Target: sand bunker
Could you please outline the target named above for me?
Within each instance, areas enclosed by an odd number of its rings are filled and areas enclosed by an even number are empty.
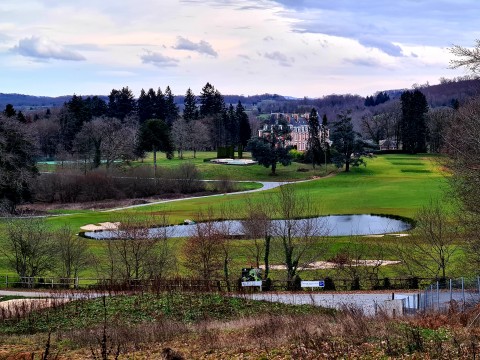
[[[395,265],[401,263],[401,261],[385,260],[360,260],[356,262],[351,264],[341,264],[333,262],[323,261],[319,261],[311,263],[303,267],[299,267],[299,269],[304,270],[332,269],[335,269],[343,267],[358,266],[380,266]],[[275,270],[286,270],[286,265],[270,265],[270,269]],[[260,268],[265,269],[264,265],[261,265]]]
[[[104,223],[99,223],[99,225],[89,224],[81,227],[82,230],[87,231],[92,231],[94,232],[98,231],[111,230],[117,230],[120,224],[120,222],[114,222],[116,223],[108,222],[102,222]]]

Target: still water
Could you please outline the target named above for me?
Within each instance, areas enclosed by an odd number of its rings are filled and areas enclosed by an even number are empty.
[[[405,231],[410,229],[411,225],[404,221],[383,216],[373,215],[331,215],[314,218],[294,220],[293,228],[300,229],[295,231],[300,235],[302,229],[308,226],[316,230],[317,235],[337,236],[366,235],[381,234],[399,232]],[[151,228],[148,232],[148,236],[166,236],[171,238],[192,236],[196,228],[195,224],[191,225],[177,225],[165,227]],[[241,235],[244,233],[242,222],[238,220],[230,220],[226,221],[217,221],[213,222],[214,226],[222,231],[231,235]],[[121,237],[120,231],[101,231],[97,232],[84,232],[86,237],[100,240]],[[272,223],[272,229],[280,229],[285,228],[285,220],[274,220]]]

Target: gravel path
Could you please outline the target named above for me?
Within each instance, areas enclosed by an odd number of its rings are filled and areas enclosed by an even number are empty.
[[[133,205],[121,207],[114,208],[100,211],[101,212],[111,212],[123,210],[128,209],[148,206],[173,202],[195,199],[212,197],[227,196],[240,194],[244,194],[256,192],[269,190],[287,184],[294,182],[258,182],[258,183],[262,184],[262,187],[257,189],[235,192],[219,194],[202,196],[181,198],[168,200],[162,200],[151,202],[144,204]],[[206,182],[215,182],[220,180],[203,180]],[[314,180],[315,179],[305,180],[295,182],[297,183]],[[239,182],[255,182],[257,181],[236,181]]]

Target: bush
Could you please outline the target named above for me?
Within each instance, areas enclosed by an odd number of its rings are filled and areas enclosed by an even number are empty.
[[[335,283],[334,282],[332,278],[328,277],[327,276],[324,280],[324,290],[329,291],[335,291],[336,289]]]
[[[390,279],[388,278],[390,277],[385,277],[383,280],[383,289],[390,289],[392,288]]]
[[[304,152],[299,151],[295,149],[291,149],[289,152],[289,154],[294,162],[304,162],[305,160],[305,156]]]
[[[361,286],[360,285],[360,281],[359,277],[355,277],[352,282],[351,286],[351,290],[360,290]]]
[[[409,277],[407,280],[407,285],[408,289],[418,289],[419,287],[419,281],[418,277]]]
[[[267,278],[264,282],[263,280],[262,287],[262,291],[270,291],[272,286],[272,282],[270,278]]]

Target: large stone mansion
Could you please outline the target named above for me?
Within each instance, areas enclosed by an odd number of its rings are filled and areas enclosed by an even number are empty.
[[[286,141],[286,145],[292,146],[300,151],[306,151],[308,148],[309,132],[308,125],[309,113],[301,114],[271,113],[271,119],[270,124],[265,124],[262,128],[258,130],[258,136],[263,137],[265,133],[270,131],[271,124],[276,123],[282,118],[286,120],[291,131],[291,140]],[[330,144],[329,135],[329,129],[325,129],[326,142]],[[320,123],[320,131],[321,133],[323,128]]]

